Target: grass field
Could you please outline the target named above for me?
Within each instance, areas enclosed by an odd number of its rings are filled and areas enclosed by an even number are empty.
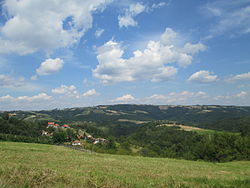
[[[6,142],[0,142],[0,156],[1,160],[0,167],[0,187],[3,188],[9,187],[13,188],[18,187],[71,187],[75,188],[82,187],[105,187],[109,188],[120,187],[167,187],[174,188],[201,187],[208,188],[212,187],[216,188],[231,187],[250,187],[250,162],[245,161],[225,163],[211,163],[199,161],[192,161],[169,159],[126,156],[91,153],[87,153],[74,150],[60,146],[20,143]]]

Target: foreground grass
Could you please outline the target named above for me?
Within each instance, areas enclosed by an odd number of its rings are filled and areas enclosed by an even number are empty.
[[[9,187],[67,187],[128,187],[178,187],[182,188],[193,187],[215,188],[220,187],[250,187],[250,162],[243,161],[241,162],[219,163],[198,162],[192,161],[170,159],[138,157],[114,155],[90,153],[86,153],[58,146],[34,144],[6,142],[0,142],[0,156],[1,160],[0,167],[0,187],[6,188]]]

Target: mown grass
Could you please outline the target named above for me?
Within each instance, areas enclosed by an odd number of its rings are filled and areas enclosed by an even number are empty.
[[[1,160],[0,169],[0,187],[6,188],[33,187],[103,187],[111,188],[119,187],[165,187],[176,188],[201,187],[207,188],[240,187],[244,188],[250,187],[250,162],[245,161],[225,163],[211,163],[199,161],[191,161],[170,159],[156,158],[137,157],[121,155],[115,155],[91,153],[87,153],[74,150],[60,146],[21,143],[5,142],[0,142],[0,156]]]

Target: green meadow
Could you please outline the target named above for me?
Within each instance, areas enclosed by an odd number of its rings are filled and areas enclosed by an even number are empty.
[[[242,161],[223,163],[212,163],[200,161],[192,161],[162,158],[153,158],[132,156],[103,154],[83,152],[61,146],[8,142],[0,142],[0,155],[1,159],[0,168],[0,187],[5,188],[54,187],[76,187],[105,187],[109,188],[130,187],[156,187],[185,188],[192,187],[217,188],[250,187],[250,161]]]

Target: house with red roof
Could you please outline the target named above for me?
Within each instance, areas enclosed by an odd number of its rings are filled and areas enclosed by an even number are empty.
[[[72,142],[72,145],[75,146],[81,146],[82,145],[80,141],[78,140],[76,140]]]
[[[61,126],[59,124],[55,124],[55,122],[48,122],[48,124],[47,128],[51,127],[55,128],[59,128]]]
[[[55,124],[54,127],[59,128],[61,126],[59,124]]]
[[[66,128],[70,128],[70,126],[66,124],[65,124],[61,127]]]

